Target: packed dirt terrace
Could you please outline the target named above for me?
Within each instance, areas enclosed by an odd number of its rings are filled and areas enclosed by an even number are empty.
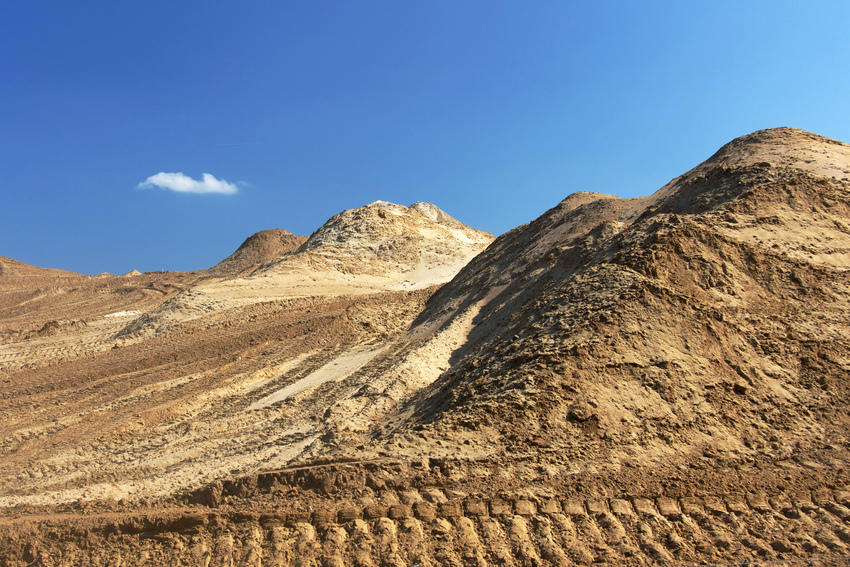
[[[334,216],[308,239],[277,230],[260,232],[212,269],[198,272],[84,276],[0,259],[0,508],[0,565],[328,565],[845,564],[850,561],[850,418],[850,146],[799,130],[781,128],[744,135],[649,197],[626,199],[591,193],[575,193],[536,220],[493,240],[425,202],[403,207],[381,201]]]

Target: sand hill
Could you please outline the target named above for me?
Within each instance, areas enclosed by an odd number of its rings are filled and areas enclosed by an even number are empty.
[[[347,287],[369,286],[411,289],[421,288],[447,281],[493,240],[493,235],[469,227],[455,220],[434,205],[420,202],[406,207],[382,201],[377,201],[364,207],[344,211],[330,219],[310,237],[296,252],[261,270],[260,275],[295,278],[303,274],[315,281],[317,272],[324,281],[334,281]]]
[[[567,460],[570,448],[605,455],[608,466],[668,464],[713,455],[749,464],[763,460],[805,460],[828,455],[828,440],[843,436],[842,406],[848,375],[848,235],[847,183],[850,176],[850,147],[794,129],[762,131],[736,140],[706,162],[647,198],[625,199],[596,194],[575,194],[531,224],[503,236],[437,293],[418,319],[417,328],[463,316],[472,309],[479,321],[455,356],[453,367],[409,405],[415,412],[404,427],[430,426],[452,437],[458,428],[495,427],[508,448],[520,452],[533,441],[562,449]]]
[[[234,276],[247,275],[263,265],[277,260],[294,251],[306,241],[306,237],[294,235],[284,229],[272,229],[255,233],[243,242],[235,252],[208,270],[210,274],[233,277]]]
[[[0,556],[7,564],[292,565],[485,565],[835,563],[850,554],[848,456],[850,146],[799,130],[780,128],[740,137],[651,196],[627,199],[592,193],[573,194],[536,220],[496,239],[457,222],[431,204],[401,206],[380,202],[336,215],[294,250],[252,254],[233,271],[101,279],[73,289],[57,281],[49,303],[33,289],[3,299],[0,359],[4,389],[0,435]]]
[[[41,277],[48,278],[75,278],[83,276],[74,272],[33,266],[10,258],[0,256],[0,285],[7,287],[12,287],[18,285],[21,278],[37,278]]]
[[[255,238],[205,275],[221,275],[225,270],[248,264],[250,275],[220,279],[207,279],[141,316],[118,334],[125,341],[161,333],[175,324],[260,303],[310,297],[332,298],[347,295],[361,295],[393,290],[417,290],[444,283],[449,280],[494,238],[491,234],[470,228],[451,218],[434,205],[419,202],[409,208],[380,201],[360,208],[348,210],[334,216],[297,248],[254,269],[256,263],[244,264],[245,258],[259,258],[257,242],[268,241],[269,237]],[[285,236],[288,246],[301,238]]]

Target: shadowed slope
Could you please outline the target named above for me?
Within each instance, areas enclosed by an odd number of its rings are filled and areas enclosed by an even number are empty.
[[[494,427],[503,446],[519,453],[533,441],[584,454],[610,467],[630,461],[646,465],[702,458],[704,452],[742,463],[775,459],[797,461],[847,459],[846,449],[827,440],[845,437],[850,361],[850,273],[846,270],[850,241],[850,169],[850,146],[797,130],[777,129],[745,136],[725,146],[715,156],[647,198],[624,199],[588,194],[573,195],[532,223],[504,235],[432,297],[416,324],[421,327],[456,317],[475,304],[480,311],[467,342],[454,354],[452,368],[417,397],[403,431],[425,425],[449,440],[457,429]]]

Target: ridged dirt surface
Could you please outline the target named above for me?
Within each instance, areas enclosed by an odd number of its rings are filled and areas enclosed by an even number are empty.
[[[467,263],[490,240],[427,203],[404,207],[379,202],[335,216],[298,249],[269,261],[269,235],[248,240],[237,257],[239,278],[219,271],[86,277],[0,259],[0,414],[0,565],[774,565],[839,565],[850,561],[850,145],[783,127],[743,136],[651,196],[628,200],[592,193],[574,194],[536,220],[502,236]]]
[[[6,564],[69,565],[426,565],[755,564],[842,565],[850,555],[850,491],[827,488],[843,475],[825,473],[822,486],[809,485],[811,475],[794,472],[772,480],[770,472],[753,484],[741,474],[724,474],[753,489],[745,492],[734,485],[709,495],[699,483],[674,487],[661,483],[643,493],[623,494],[641,473],[551,479],[547,495],[524,489],[495,489],[500,485],[510,485],[516,466],[507,465],[493,484],[481,483],[475,469],[491,467],[494,463],[425,459],[418,462],[384,461],[306,467],[257,475],[216,484],[183,497],[154,504],[86,503],[48,509],[24,506],[7,515],[0,524],[4,549],[19,554],[17,560],[6,557]],[[618,497],[603,495],[604,486],[617,486]],[[790,491],[775,487],[790,480]]]

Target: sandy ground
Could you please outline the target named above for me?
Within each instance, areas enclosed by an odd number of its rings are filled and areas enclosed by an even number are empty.
[[[465,227],[432,205],[404,207],[381,202],[338,214],[305,242],[279,231],[250,239],[221,268],[207,272],[88,277],[0,260],[0,412],[0,565],[334,565],[811,564],[835,564],[850,555],[849,425],[850,307],[850,152],[848,146],[800,131],[779,128],[738,139],[651,196],[631,200],[580,192],[484,249],[493,237]]]

